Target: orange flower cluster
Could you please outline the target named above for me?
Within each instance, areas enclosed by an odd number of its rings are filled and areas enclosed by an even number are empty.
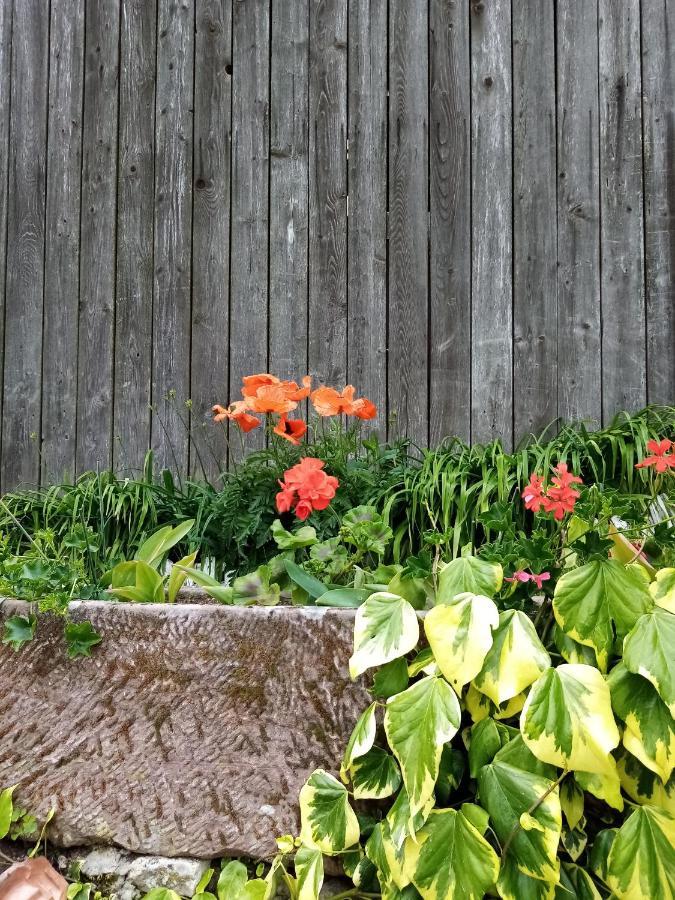
[[[548,513],[552,512],[556,520],[562,520],[565,514],[573,512],[576,501],[580,496],[579,492],[572,487],[573,484],[583,484],[582,479],[569,472],[566,463],[560,462],[554,469],[555,475],[551,480],[553,485],[545,489],[543,477],[533,473],[521,496],[525,502],[526,509],[537,512],[543,507],[544,511]]]
[[[334,496],[339,484],[337,477],[328,475],[322,470],[325,464],[321,459],[305,457],[297,464],[284,472],[284,481],[278,481],[281,490],[276,496],[276,505],[279,513],[289,512],[293,507],[297,517],[304,521],[315,510],[322,510],[326,508]]]
[[[288,414],[297,408],[299,401],[309,398],[319,416],[351,415],[364,420],[375,418],[377,411],[375,405],[367,398],[355,398],[355,388],[349,384],[341,393],[334,389],[323,386],[311,391],[311,376],[304,376],[300,387],[295,381],[283,381],[269,372],[243,377],[242,400],[233,401],[227,408],[217,404],[212,408],[215,422],[232,421],[244,432],[249,432],[261,425],[261,419],[251,413],[280,415],[273,432],[297,446],[307,430],[307,426],[301,419],[288,419]]]
[[[675,470],[675,453],[670,452],[674,445],[670,439],[652,440],[647,441],[646,448],[651,453],[635,465],[635,468],[642,468],[653,467],[659,473],[663,473],[671,469]]]

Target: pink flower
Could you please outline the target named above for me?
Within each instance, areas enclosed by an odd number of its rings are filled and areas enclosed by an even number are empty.
[[[519,570],[514,573],[512,577],[508,577],[503,580],[513,583],[518,582],[525,583],[529,582],[531,578],[530,574],[523,570]]]
[[[541,590],[544,582],[550,580],[551,574],[548,572],[538,574],[530,573],[524,570],[517,570],[513,575],[513,576],[503,579],[508,582],[513,583],[519,582],[522,583],[534,582],[539,590]]]

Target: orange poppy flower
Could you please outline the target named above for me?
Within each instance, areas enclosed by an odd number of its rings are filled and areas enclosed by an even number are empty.
[[[254,395],[247,398],[249,408],[254,412],[263,413],[287,413],[297,408],[297,402],[293,400],[289,399],[287,392],[281,383],[275,384],[265,384],[258,387]]]
[[[268,385],[280,384],[280,379],[268,373],[262,373],[243,377],[242,382],[243,382],[242,393],[243,397],[255,397],[259,388]]]
[[[244,400],[233,402],[227,409],[218,404],[213,407],[214,417],[214,421],[218,422],[222,422],[226,420],[234,421],[243,432],[247,433],[259,426],[261,424],[261,420],[247,413],[248,403]]]
[[[295,381],[280,382],[286,393],[289,399],[295,401],[300,401],[306,398],[310,395],[311,387],[311,376],[307,375],[302,378],[302,383],[303,387],[300,388]]]
[[[217,404],[212,407],[212,411],[214,415],[214,422],[222,422],[229,417],[226,408],[221,405]]]
[[[344,410],[347,414],[352,415],[363,420],[370,420],[375,418],[377,414],[377,407],[373,402],[366,398],[359,398],[352,403],[349,408]]]
[[[354,399],[355,389],[352,385],[347,385],[341,393],[332,388],[326,387],[317,388],[311,395],[311,400],[317,413],[322,416],[330,416],[342,414],[353,415],[364,420],[374,418],[377,413],[377,407],[367,398]]]
[[[274,433],[284,438],[296,446],[300,444],[300,438],[307,432],[307,426],[303,420],[289,420],[284,412],[281,416],[277,424],[273,430]]]

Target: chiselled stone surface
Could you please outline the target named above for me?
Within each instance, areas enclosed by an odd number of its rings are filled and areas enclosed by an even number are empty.
[[[211,858],[235,854],[265,858],[275,854],[275,836],[298,831],[297,797],[304,779],[317,765],[335,771],[353,725],[369,699],[364,684],[350,684],[347,672],[354,616],[346,611],[303,608],[241,608],[194,605],[138,605],[91,602],[72,604],[71,619],[91,621],[104,639],[89,659],[67,660],[61,619],[40,617],[37,638],[17,653],[0,643],[0,785],[16,784],[15,801],[43,818],[52,807],[57,811],[48,831],[51,843],[61,846],[113,844],[136,853]],[[0,606],[0,621],[20,610],[13,600]]]

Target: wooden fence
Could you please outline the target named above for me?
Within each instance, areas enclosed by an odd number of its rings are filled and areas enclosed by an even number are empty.
[[[667,0],[145,0],[3,0],[0,4],[0,285],[3,359],[1,487],[60,478],[96,466],[137,467],[150,444],[162,461],[193,472],[199,464],[185,427],[191,417],[199,446],[209,406],[236,394],[242,374],[270,370],[287,377],[310,372],[330,384],[352,383],[381,407],[380,429],[428,443],[452,432],[479,442],[498,434],[508,443],[556,418],[607,421],[616,410],[675,400],[675,3]]]

